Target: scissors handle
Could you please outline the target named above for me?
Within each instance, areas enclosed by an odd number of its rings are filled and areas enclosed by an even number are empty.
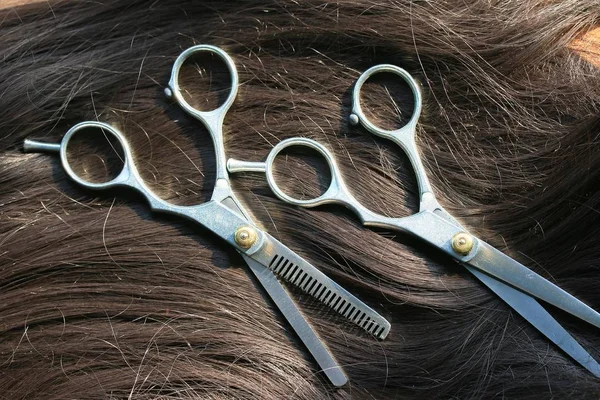
[[[228,242],[242,253],[251,255],[260,249],[264,240],[264,234],[256,228],[257,238],[252,246],[242,246],[236,240],[234,232],[242,227],[252,226],[251,222],[246,219],[239,208],[234,211],[217,201],[211,201],[197,205],[183,206],[170,203],[162,199],[151,190],[143,181],[136,166],[131,149],[125,136],[117,129],[105,123],[94,121],[87,121],[76,124],[65,135],[60,143],[48,143],[27,139],[24,143],[24,151],[29,152],[56,152],[60,154],[61,163],[68,176],[79,185],[88,189],[99,190],[123,187],[134,189],[144,197],[152,210],[166,213],[182,217],[197,223],[207,228]],[[101,129],[105,134],[109,134],[116,138],[123,151],[123,166],[121,171],[114,179],[104,182],[91,182],[78,175],[73,169],[67,156],[69,143],[75,134],[89,128]]]
[[[163,200],[153,192],[143,181],[136,167],[131,149],[127,140],[120,131],[108,124],[96,121],[86,121],[77,124],[68,130],[59,144],[55,143],[47,143],[26,139],[24,143],[24,150],[28,152],[50,151],[59,153],[62,166],[69,177],[78,184],[88,189],[98,190],[102,190],[120,187],[128,187],[136,190],[144,196],[153,210],[175,213],[182,213],[179,206],[167,202]],[[105,135],[111,135],[117,140],[123,151],[123,167],[119,174],[114,178],[105,182],[92,182],[85,179],[78,175],[71,166],[68,156],[69,143],[75,135],[87,129],[100,129]]]
[[[215,149],[216,159],[216,180],[223,179],[228,180],[228,176],[226,168],[226,158],[224,146],[223,129],[223,121],[226,114],[233,103],[237,94],[239,80],[235,64],[231,57],[223,50],[217,47],[210,45],[197,45],[187,49],[178,56],[173,65],[170,79],[168,85],[165,89],[165,96],[172,98],[182,107],[184,111],[202,122],[211,135]],[[204,111],[197,109],[188,103],[182,94],[179,82],[180,71],[186,60],[192,56],[202,52],[215,54],[224,62],[228,69],[231,79],[231,86],[229,94],[224,103],[214,110]]]
[[[405,70],[394,65],[388,64],[380,64],[372,67],[363,72],[355,84],[352,96],[353,107],[352,112],[349,118],[351,124],[356,125],[360,124],[371,133],[384,138],[391,140],[402,148],[407,155],[415,172],[420,194],[420,210],[433,209],[437,208],[437,203],[435,200],[432,189],[427,177],[419,154],[415,143],[416,131],[416,126],[422,110],[422,97],[418,82]],[[379,73],[391,73],[400,77],[407,83],[413,94],[414,102],[414,109],[410,120],[403,126],[395,130],[387,130],[379,127],[369,120],[363,111],[361,104],[361,90],[365,82],[374,75]]]
[[[365,226],[395,227],[399,218],[391,218],[372,212],[361,204],[351,193],[343,178],[332,153],[323,145],[313,139],[297,137],[284,140],[277,144],[269,153],[265,162],[248,162],[230,158],[227,163],[229,173],[250,172],[260,172],[265,173],[268,184],[275,195],[284,202],[301,207],[310,208],[326,204],[336,204],[344,206],[355,212]],[[320,196],[310,199],[299,199],[286,194],[278,185],[273,170],[276,157],[285,149],[291,147],[305,147],[315,150],[324,157],[330,169],[331,181],[327,190]]]

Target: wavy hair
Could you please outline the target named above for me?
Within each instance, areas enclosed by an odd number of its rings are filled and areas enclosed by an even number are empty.
[[[380,62],[402,66],[421,82],[425,105],[418,127],[418,145],[439,201],[470,230],[595,308],[600,310],[600,190],[600,73],[566,45],[598,23],[600,6],[591,2],[534,0],[420,1],[187,1],[73,0],[45,2],[0,10],[0,291],[0,394],[9,399],[126,398],[404,398],[599,398],[600,382],[566,356],[460,266],[408,236],[364,228],[343,208],[297,209],[274,198],[263,177],[249,174],[232,177],[235,191],[268,231],[392,321],[389,338],[379,342],[345,323],[316,302],[292,290],[293,296],[350,377],[350,384],[340,389],[330,386],[273,305],[264,296],[235,251],[209,233],[175,218],[152,215],[140,198],[126,191],[89,192],[69,181],[55,157],[21,152],[24,138],[57,140],[76,122],[95,119],[117,126],[129,137],[142,175],[162,197],[183,205],[207,201],[214,181],[213,145],[203,127],[162,95],[173,61],[183,49],[201,42],[223,47],[236,61],[241,83],[238,96],[225,121],[225,144],[229,157],[261,160],[277,142],[291,136],[308,136],[327,144],[336,155],[354,194],[373,210],[395,216],[408,215],[417,208],[416,182],[405,155],[393,145],[347,123],[352,85],[363,70]],[[411,95],[395,79],[385,76],[365,87],[369,113],[387,127],[411,113]],[[290,153],[277,161],[278,176],[286,190],[303,195],[322,191],[324,166],[314,155]],[[73,146],[76,170],[90,179],[104,179],[118,169],[119,159],[92,133]],[[188,66],[185,87],[198,96],[213,88],[212,96],[194,98],[202,107],[218,102],[230,81],[222,66],[210,58]],[[557,311],[550,310],[596,358],[600,357],[600,333]]]

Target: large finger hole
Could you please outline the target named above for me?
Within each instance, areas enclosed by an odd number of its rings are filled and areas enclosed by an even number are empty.
[[[210,111],[215,109],[222,105],[226,100],[231,90],[231,76],[225,61],[215,53],[206,51],[201,51],[193,54],[186,59],[181,67],[179,74],[179,84],[182,95],[186,101],[193,107],[202,111]]]
[[[331,182],[331,175],[329,167],[322,155],[315,150],[307,147],[298,145],[285,148],[279,153],[275,159],[273,169],[275,181],[281,190],[290,197],[300,200],[306,200],[313,199],[320,196],[325,193]]]
[[[67,149],[67,160],[73,172],[80,178],[91,183],[105,183],[117,177],[124,167],[124,151],[118,139],[111,133],[99,127],[87,127],[79,130],[75,133],[69,141]]]
[[[406,81],[401,77],[393,73],[385,72],[377,73],[368,78],[361,88],[360,97],[360,102],[364,115],[375,125],[386,130],[395,130],[401,128],[409,122],[414,112],[414,98],[412,90]]]

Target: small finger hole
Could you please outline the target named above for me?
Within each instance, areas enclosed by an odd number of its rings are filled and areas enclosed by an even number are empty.
[[[99,127],[88,127],[77,131],[69,141],[67,149],[67,160],[74,173],[80,178],[91,183],[105,183],[110,181],[117,177],[123,168],[125,158],[123,149],[118,139],[111,133]]]
[[[279,188],[287,195],[295,199],[302,200],[308,200],[316,198],[320,196],[326,192],[331,183],[331,172],[326,160],[320,153],[313,149],[303,146],[298,145],[288,147],[282,150],[275,159],[273,167],[273,174]]]
[[[231,91],[231,76],[227,65],[223,59],[215,53],[207,51],[201,51],[193,54],[185,60],[179,72],[179,84],[183,98],[193,107],[202,111],[210,111],[218,108],[225,102]]]
[[[396,130],[401,128],[409,122],[413,114],[415,106],[414,101],[414,96],[410,86],[403,78],[393,73],[387,72],[376,73],[367,79],[361,88],[360,97],[360,102],[364,115],[375,125],[386,130]]]

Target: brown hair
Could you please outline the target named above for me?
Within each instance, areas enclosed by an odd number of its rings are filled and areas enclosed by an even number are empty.
[[[164,198],[183,204],[203,202],[211,195],[214,166],[212,144],[203,127],[162,95],[174,58],[191,44],[208,43],[223,47],[236,61],[242,85],[224,124],[228,157],[261,160],[274,144],[289,136],[317,138],[335,152],[355,196],[374,210],[400,217],[416,210],[416,183],[406,158],[394,145],[347,124],[352,84],[364,69],[382,62],[404,67],[423,84],[424,109],[418,128],[418,143],[430,178],[441,203],[472,231],[596,309],[600,309],[598,262],[600,258],[600,156],[600,74],[565,45],[594,26],[600,14],[600,6],[574,0],[390,2],[346,0],[330,3],[319,1],[228,2],[107,0],[94,2],[53,1],[0,11],[0,147],[0,249],[1,393],[7,398],[309,398],[550,398],[599,398],[599,381],[568,358],[463,269],[419,241],[394,233],[363,228],[352,214],[335,206],[305,211],[285,204],[273,197],[261,175],[233,176],[235,190],[265,229],[392,321],[388,339],[379,342],[345,323],[316,302],[293,290],[293,295],[351,379],[348,386],[335,390],[318,374],[314,363],[246,270],[242,259],[226,243],[182,220],[151,214],[139,197],[127,191],[89,192],[69,181],[55,157],[21,153],[24,138],[58,140],[75,122],[98,119],[118,127],[129,137],[143,176]],[[386,77],[366,87],[365,101],[384,124],[410,113],[410,94]],[[291,154],[277,164],[279,176],[289,191],[315,193],[324,167],[314,159]],[[552,312],[596,358],[600,357],[598,331],[551,308]],[[209,88],[227,89],[228,78],[222,67],[207,77],[191,75],[208,69],[200,65],[185,76],[191,94]],[[102,180],[119,159],[105,160],[89,155],[76,158],[79,173]]]

